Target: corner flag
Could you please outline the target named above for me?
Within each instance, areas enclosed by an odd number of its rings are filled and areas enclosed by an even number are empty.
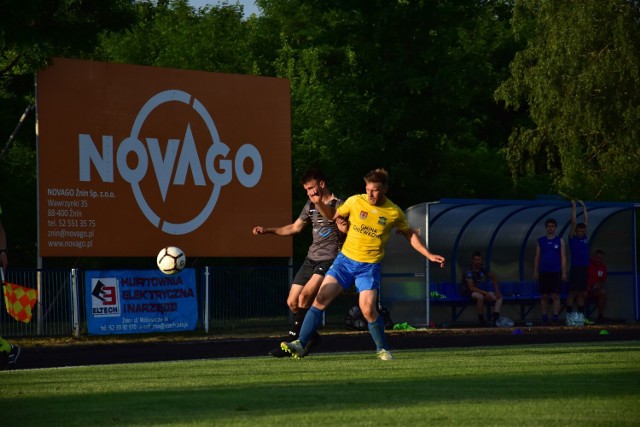
[[[3,285],[3,290],[7,312],[15,319],[28,324],[32,318],[32,310],[37,300],[37,290],[6,282]]]

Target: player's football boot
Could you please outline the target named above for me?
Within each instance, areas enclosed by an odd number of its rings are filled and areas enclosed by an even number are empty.
[[[377,355],[378,359],[385,361],[389,361],[394,360],[393,356],[392,356],[391,352],[385,349],[384,349],[377,351]]]
[[[305,348],[299,340],[296,340],[292,342],[281,342],[281,349],[290,354],[294,358],[302,358],[307,354],[307,350]]]

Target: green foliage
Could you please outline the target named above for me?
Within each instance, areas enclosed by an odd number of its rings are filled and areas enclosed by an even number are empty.
[[[102,34],[100,48],[97,53],[97,57],[104,60],[134,64],[231,73],[253,74],[257,71],[251,53],[252,49],[251,22],[243,22],[242,6],[236,5],[224,5],[212,8],[206,7],[196,10],[188,5],[187,0],[173,0],[169,2],[160,2],[156,5],[146,2],[136,4],[139,19],[133,26],[122,32],[109,31]]]
[[[506,152],[513,173],[517,176],[547,174],[553,177],[553,188],[574,198],[616,200],[632,200],[640,195],[637,185],[640,175],[640,149],[637,123],[640,118],[640,4],[634,1],[618,0],[589,0],[554,2],[539,0],[521,0],[516,3],[513,20],[515,36],[528,41],[526,49],[518,53],[511,65],[511,75],[495,94],[510,107],[527,111],[531,121],[517,127],[512,134]]]
[[[471,156],[479,145],[496,155],[509,130],[509,121],[493,102],[492,93],[506,72],[515,45],[509,34],[510,1],[413,2],[361,1],[320,2],[265,0],[258,2],[264,11],[264,21],[272,28],[278,28],[281,33],[277,73],[292,80],[293,148],[294,171],[302,170],[310,163],[322,166],[333,179],[342,195],[362,191],[362,176],[371,169],[383,166],[391,172],[391,198],[402,206],[451,195],[452,191],[462,194],[457,185],[433,186],[434,177],[451,174],[452,166],[447,163],[450,153],[466,149]],[[478,170],[458,169],[456,175],[487,189],[492,187],[477,181]],[[506,173],[502,180],[511,191],[511,183]]]
[[[36,214],[37,210],[36,191],[37,180],[36,175],[36,154],[34,148],[21,144],[16,144],[11,146],[4,156],[0,170],[0,206],[2,206],[2,222],[8,235],[7,237],[10,254],[11,265],[28,265],[36,259],[36,247],[34,243],[37,239],[35,223],[37,224]]]
[[[422,1],[355,0],[256,0],[263,14],[244,19],[241,6],[230,2],[195,10],[184,0],[137,1],[125,0],[0,0],[0,23],[0,130],[8,137],[27,104],[34,102],[33,73],[55,55],[175,68],[284,77],[291,83],[293,205],[296,212],[305,200],[297,179],[306,168],[317,165],[327,172],[330,188],[343,197],[363,191],[363,175],[373,168],[384,167],[391,173],[390,198],[402,207],[446,197],[526,198],[557,191],[582,199],[632,199],[639,196],[640,169],[637,124],[640,112],[639,2],[624,0],[594,0],[554,2],[539,0],[444,0]],[[31,181],[12,180],[7,170],[36,170],[21,153],[35,149],[35,137],[26,124],[13,142],[21,148],[1,160],[0,203],[7,204],[9,184],[17,186],[12,192],[36,199]],[[34,202],[11,206],[26,218]],[[24,231],[25,241],[34,233],[35,225]],[[15,228],[10,241],[17,241]]]
[[[13,93],[11,89],[16,90],[15,82],[27,80],[29,85],[33,85],[33,73],[44,66],[52,56],[73,56],[90,52],[96,44],[98,35],[101,31],[109,29],[121,29],[132,23],[133,17],[130,0],[31,0],[27,2],[19,0],[1,0],[0,8],[3,12],[0,16],[0,96],[4,97]]]
[[[48,63],[52,56],[84,56],[94,49],[101,31],[121,29],[133,22],[132,4],[130,0],[16,0],[0,0],[0,133],[3,150],[26,107],[35,102],[34,83],[34,74]],[[36,258],[37,227],[36,212],[36,175],[35,126],[33,111],[20,128],[5,154],[0,160],[0,203],[3,207],[3,223],[8,231],[8,245],[11,252],[11,265],[17,266],[33,264]]]

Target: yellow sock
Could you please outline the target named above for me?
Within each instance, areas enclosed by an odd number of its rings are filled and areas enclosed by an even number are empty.
[[[0,351],[9,353],[11,349],[11,345],[5,340],[1,337],[0,338]]]

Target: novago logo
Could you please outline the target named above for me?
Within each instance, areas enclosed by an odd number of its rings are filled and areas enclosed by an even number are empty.
[[[203,104],[188,93],[180,90],[168,90],[156,94],[149,99],[140,110],[134,122],[129,136],[122,141],[117,148],[115,165],[121,177],[131,185],[131,189],[139,207],[147,219],[156,227],[169,234],[178,235],[186,234],[195,230],[204,223],[214,210],[222,188],[231,182],[234,173],[240,184],[248,188],[255,186],[260,180],[262,173],[262,160],[258,149],[250,144],[244,144],[236,151],[234,159],[229,159],[230,148],[221,141],[213,119]],[[191,124],[187,124],[183,139],[168,138],[164,154],[158,137],[141,138],[141,129],[153,111],[168,103],[181,103],[193,109],[205,124],[211,139],[211,144],[202,160],[192,133]],[[205,188],[211,183],[213,187],[200,212],[190,219],[182,222],[174,222],[164,219],[154,211],[143,194],[143,189],[140,183],[150,173],[154,174],[161,197],[164,202],[170,186],[184,186],[189,175],[197,186]],[[113,136],[103,134],[101,151],[97,147],[89,134],[79,134],[79,145],[80,181],[91,181],[91,166],[92,164],[103,182],[114,182],[114,157]],[[245,171],[245,160],[251,160],[253,166],[250,172]],[[136,158],[135,166],[131,166],[128,162],[129,157]]]

